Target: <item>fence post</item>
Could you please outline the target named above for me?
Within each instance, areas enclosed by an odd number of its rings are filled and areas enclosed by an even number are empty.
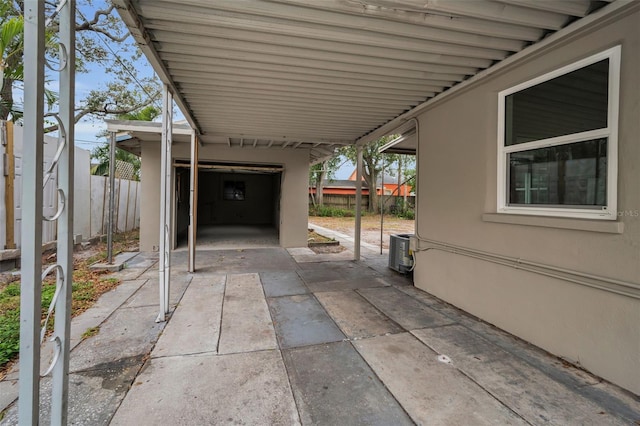
[[[3,142],[6,146],[5,193],[5,214],[6,226],[5,249],[16,249],[15,238],[14,192],[15,172],[14,141],[13,130],[13,123],[9,121],[3,121]]]

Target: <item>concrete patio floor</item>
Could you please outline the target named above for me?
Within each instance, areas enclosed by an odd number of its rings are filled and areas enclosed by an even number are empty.
[[[73,320],[75,344],[71,357],[69,423],[126,425],[169,424],[324,424],[328,425],[477,424],[637,424],[640,419],[640,399],[564,362],[413,287],[410,280],[386,268],[387,257],[364,248],[365,261],[353,262],[345,255],[315,255],[307,249],[206,250],[197,252],[198,273],[186,273],[186,252],[176,252],[173,257],[171,302],[172,314],[168,322],[157,324],[157,255],[142,253],[130,260],[127,268],[115,274],[125,281],[116,291],[105,294],[96,306]],[[45,378],[42,385],[43,424],[47,423],[49,382]],[[17,419],[16,403],[8,407],[0,424],[14,424]],[[16,390],[17,372],[1,383],[3,393]],[[77,336],[96,323],[100,328],[98,335],[82,340]]]

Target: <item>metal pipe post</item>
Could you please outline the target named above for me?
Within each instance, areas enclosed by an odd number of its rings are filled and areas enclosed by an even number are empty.
[[[171,239],[170,235],[171,225],[171,201],[172,141],[172,117],[173,99],[167,85],[163,85],[163,94],[162,128],[161,153],[160,225],[159,240],[160,249],[159,268],[159,285],[160,307],[157,322],[165,321],[165,316],[169,311],[170,271]]]
[[[188,237],[189,254],[188,263],[188,271],[192,273],[195,272],[196,239],[197,229],[197,205],[198,167],[198,144],[199,142],[194,129],[191,136],[191,153],[190,176],[189,222]]]
[[[362,210],[361,206],[362,202],[362,177],[363,157],[362,146],[358,145],[356,148],[357,153],[356,170],[356,207],[354,249],[354,260],[359,261],[361,256],[361,220]]]
[[[19,405],[19,425],[34,425],[39,423],[40,345],[42,249],[43,169],[44,84],[45,30],[44,1],[33,0],[24,3],[24,81],[29,83],[24,85],[24,137],[22,163],[22,209],[21,232],[22,237],[21,254],[20,340]]]
[[[58,285],[61,285],[61,290],[55,304],[54,342],[61,354],[53,366],[52,377],[51,425],[67,425],[68,415],[70,333],[73,272],[73,222],[74,200],[74,124],[75,78],[75,0],[67,0],[62,6],[59,12],[60,45],[65,46],[66,56],[65,65],[60,72],[60,86],[59,115],[61,127],[59,131],[64,143],[64,148],[58,162],[58,189],[65,199],[64,208],[57,221],[58,230],[57,243],[57,262],[63,272],[58,277]]]
[[[110,132],[109,170],[109,203],[108,218],[107,241],[107,262],[112,265],[113,261],[113,247],[114,221],[115,213],[114,215],[115,203],[115,159],[116,143],[115,132]]]
[[[382,157],[382,170],[381,185],[380,208],[380,254],[383,255],[383,239],[384,217],[384,210],[385,206],[384,201],[384,181],[385,165],[384,160],[385,162],[385,156],[383,152]]]

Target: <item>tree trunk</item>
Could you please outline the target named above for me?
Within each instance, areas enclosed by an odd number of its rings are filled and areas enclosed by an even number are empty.
[[[2,89],[0,93],[0,100],[1,98],[0,107],[0,120],[7,120],[13,107],[13,94],[12,90],[13,86],[13,80],[4,78],[3,83]]]
[[[7,77],[7,70],[14,69],[19,65],[18,55],[12,55],[7,59],[7,63],[5,65],[5,74],[3,74],[2,88],[0,92],[0,120],[7,120],[14,106],[13,87],[14,80]],[[15,121],[15,117],[12,117],[12,121]]]
[[[363,167],[363,177],[368,186],[369,191],[368,206],[368,210],[371,214],[379,211],[379,202],[376,185],[377,175],[375,168],[375,164],[370,164],[365,161],[365,167]]]
[[[323,206],[323,186],[326,174],[325,168],[325,164],[323,163],[322,167],[323,167],[321,171],[318,174],[318,176],[316,182],[316,201],[318,205],[319,206]]]

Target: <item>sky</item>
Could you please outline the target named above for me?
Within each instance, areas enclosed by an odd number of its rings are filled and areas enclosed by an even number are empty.
[[[106,143],[106,138],[97,136],[100,132],[106,129],[106,124],[101,120],[88,117],[84,117],[75,126],[75,145],[90,151],[96,147]],[[92,64],[87,73],[76,73],[76,100],[78,101],[86,97],[92,89],[102,89],[109,79],[102,68],[96,64]],[[94,0],[92,5],[88,5],[83,2],[78,2],[77,6],[83,15],[87,17],[93,16],[95,10],[100,9],[106,9],[108,6],[104,0]],[[116,43],[109,41],[105,36],[97,34],[101,39],[102,46],[107,42],[116,55],[123,54],[121,52],[125,45],[131,46],[135,44],[134,39],[130,36],[121,44]],[[144,56],[136,63],[136,68],[140,77],[151,76],[154,72]],[[109,52],[111,59],[115,62],[117,58]],[[117,12],[114,11],[113,14],[117,17]]]
[[[100,119],[84,116],[75,126],[75,145],[89,151],[107,142],[106,137],[97,137],[100,133],[106,129],[106,124]],[[95,64],[87,64],[88,72],[76,72],[75,91],[77,105],[94,89],[103,89],[110,79],[102,66]],[[79,10],[85,17],[93,17],[95,10],[108,8],[105,0],[93,0],[90,5],[81,0],[76,4]],[[131,46],[136,44],[130,35],[124,42],[120,44],[108,41],[108,43],[113,53],[109,52],[112,61],[116,62],[116,55],[127,56],[122,51],[125,45]],[[154,71],[144,56],[136,64],[136,69],[139,77],[146,77],[154,75]],[[46,77],[46,88],[55,92],[59,92],[59,82],[56,74],[45,67]],[[17,106],[23,103],[23,89],[17,86],[14,90],[14,100]],[[104,47],[108,39],[99,33],[95,35],[99,38],[96,42]],[[175,115],[180,119],[183,116],[179,113]],[[46,124],[55,124],[50,119]],[[51,136],[57,135],[54,131]],[[117,18],[117,12],[113,12]]]

